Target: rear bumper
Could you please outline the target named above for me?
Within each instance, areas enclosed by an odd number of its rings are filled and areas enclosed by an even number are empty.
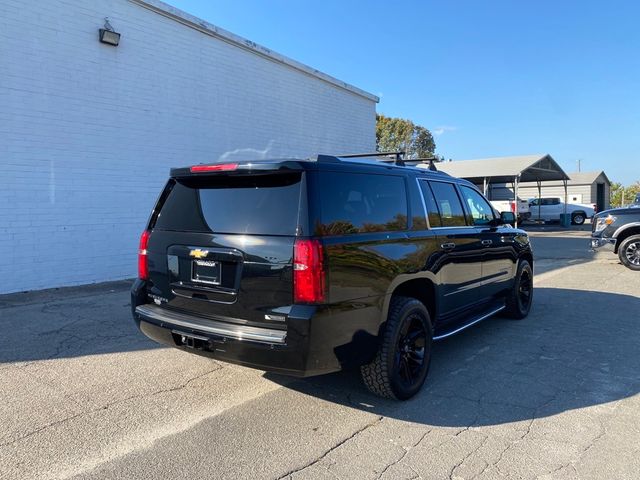
[[[349,326],[348,320],[363,325],[352,315],[347,319],[341,314],[336,314],[328,307],[294,305],[282,328],[262,327],[213,320],[176,311],[147,303],[145,283],[137,280],[131,292],[133,318],[141,332],[158,343],[218,360],[297,377],[313,376],[337,371],[346,366],[364,363],[374,354],[377,347],[377,337],[360,330],[354,332],[354,325]],[[371,310],[363,311],[369,317]]]
[[[339,365],[321,365],[313,370],[308,368],[308,337],[294,332],[218,322],[168,310],[148,304],[135,307],[134,318],[141,332],[156,342],[200,355],[227,362],[293,376],[302,377],[332,372],[340,369]]]
[[[245,340],[251,342],[269,345],[285,345],[286,339],[286,330],[253,327],[244,325],[238,325],[207,320],[177,312],[173,312],[151,304],[137,306],[135,312],[142,320],[159,325],[166,325],[171,328],[190,331],[196,331],[207,334],[214,338],[222,338],[232,340]]]

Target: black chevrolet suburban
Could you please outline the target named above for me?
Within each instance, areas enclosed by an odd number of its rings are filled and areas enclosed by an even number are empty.
[[[158,200],[139,243],[139,277],[131,291],[133,316],[141,331],[155,341],[212,358],[295,376],[317,375],[359,366],[366,386],[378,395],[404,400],[418,392],[427,377],[433,340],[443,339],[501,311],[514,320],[526,317],[533,298],[533,256],[527,233],[510,227],[512,212],[497,213],[473,184],[430,169],[375,161],[322,155],[312,159],[280,159],[199,165],[171,170],[170,178]]]

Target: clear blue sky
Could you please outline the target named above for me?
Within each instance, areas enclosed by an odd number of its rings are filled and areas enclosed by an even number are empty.
[[[577,170],[577,160],[581,158],[583,171],[604,169],[612,180],[627,184],[640,179],[640,1],[537,1],[495,0],[424,1],[254,0],[169,0],[170,4],[228,30],[382,97],[377,112],[407,118],[430,129],[435,135],[438,153],[448,158],[463,159],[548,152],[569,172]]]

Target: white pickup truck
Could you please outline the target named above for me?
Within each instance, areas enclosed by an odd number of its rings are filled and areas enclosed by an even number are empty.
[[[506,200],[502,201],[492,200],[490,202],[495,209],[499,212],[511,212],[517,215],[518,222],[521,222],[530,218],[531,214],[528,200],[518,199],[517,212],[516,211],[516,205],[514,200]]]
[[[541,198],[535,198],[529,199],[529,206],[532,220],[555,221],[560,221],[560,215],[565,212],[565,203],[561,197],[545,197]],[[587,218],[591,218],[596,212],[597,208],[595,204],[566,203],[566,213],[571,215],[571,223],[577,225],[582,225]]]

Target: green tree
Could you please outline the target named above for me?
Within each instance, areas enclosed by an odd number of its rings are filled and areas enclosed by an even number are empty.
[[[615,182],[611,184],[610,202],[612,207],[619,207],[633,203],[636,196],[640,191],[640,181],[636,181],[636,182],[626,187],[621,184],[622,183]]]
[[[381,114],[377,114],[376,119],[376,146],[378,151],[404,151],[408,157],[421,158],[434,156],[436,146],[433,136],[429,130],[406,119],[387,117]]]

